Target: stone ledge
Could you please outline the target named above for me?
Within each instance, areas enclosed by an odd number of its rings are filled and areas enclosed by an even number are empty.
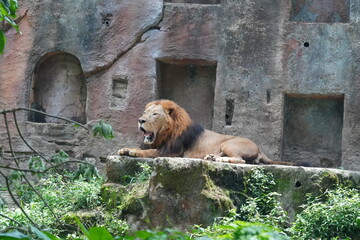
[[[136,226],[155,227],[178,227],[183,228],[195,224],[201,224],[206,225],[211,223],[215,217],[222,216],[230,209],[243,203],[244,199],[239,192],[244,191],[244,178],[253,168],[260,167],[273,174],[276,184],[275,191],[281,194],[279,199],[288,213],[291,221],[304,202],[307,194],[319,195],[327,189],[332,189],[338,184],[343,184],[349,186],[360,186],[360,172],[337,169],[268,165],[233,164],[207,161],[198,159],[174,158],[159,158],[153,159],[118,156],[109,156],[106,170],[108,182],[121,185],[125,184],[123,175],[133,175],[141,170],[138,163],[148,163],[153,169],[149,182],[145,183],[146,194],[142,191],[140,202],[141,202],[142,213],[128,211],[125,217],[136,223]]]

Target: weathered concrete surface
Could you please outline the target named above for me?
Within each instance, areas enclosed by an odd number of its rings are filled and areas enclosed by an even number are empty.
[[[168,158],[147,159],[113,156],[109,156],[106,169],[108,183],[103,186],[103,195],[109,202],[112,208],[119,206],[124,216],[134,228],[152,227],[176,227],[185,228],[195,224],[201,224],[206,225],[211,224],[215,217],[224,216],[229,209],[242,205],[245,201],[244,194],[244,180],[253,168],[260,167],[273,174],[276,184],[274,191],[281,194],[279,200],[289,215],[290,221],[294,219],[294,215],[300,211],[299,206],[305,203],[306,194],[310,193],[316,196],[322,193],[327,189],[331,189],[340,184],[351,186],[360,186],[360,176],[359,172],[334,169],[281,166],[230,164],[206,161],[198,159]],[[135,176],[135,172],[140,172],[139,162],[149,164],[153,169],[149,181],[134,187],[130,190],[132,199],[121,197],[126,189],[126,182],[124,176]]]
[[[68,117],[81,119],[90,126],[102,119],[113,125],[116,137],[111,143],[93,140],[82,135],[77,135],[79,145],[74,145],[72,156],[103,158],[125,146],[137,146],[141,139],[136,122],[147,102],[162,97],[172,98],[188,109],[195,120],[218,132],[243,136],[252,139],[271,159],[298,162],[307,161],[318,167],[340,167],[346,169],[359,170],[360,129],[357,124],[360,118],[359,69],[360,3],[356,1],[340,0],[293,0],[256,1],[218,0],[201,1],[197,0],[144,0],[134,1],[92,0],[68,1],[33,0],[19,2],[19,25],[23,35],[19,35],[12,29],[6,31],[7,41],[5,52],[0,58],[0,108],[29,107],[35,102],[45,108],[61,109],[65,106],[73,106],[66,100],[71,100],[76,106],[65,111]],[[51,95],[67,96],[66,84],[53,85],[60,91],[33,88],[42,81],[38,75],[51,57],[67,53],[79,62],[83,77],[76,78],[85,84],[74,85],[79,91],[61,99],[51,100]],[[28,121],[28,114],[24,112],[18,116],[27,137],[36,143],[40,151],[51,155],[58,149],[73,144],[66,139],[58,140],[64,144],[48,144],[46,135],[34,129],[43,127]],[[57,82],[66,83],[67,77],[73,76],[67,67],[59,63],[54,63],[58,73],[50,74],[48,85]],[[291,118],[285,102],[299,96],[303,98],[304,102],[289,106],[297,108],[293,131],[287,131],[287,120]],[[340,99],[340,110],[330,110],[322,107],[335,97]],[[335,133],[322,134],[327,122],[337,122]],[[299,131],[303,134],[303,142],[316,142],[309,147],[293,140]],[[30,154],[30,150],[24,148],[19,141],[13,148],[16,153]],[[304,104],[313,98],[324,99],[325,103]],[[5,151],[9,152],[6,139],[2,133],[1,142]],[[318,108],[319,118],[309,110]],[[6,132],[1,122],[1,133]],[[210,69],[203,72],[203,65]],[[173,87],[180,83],[183,88]],[[52,107],[58,101],[59,106]]]

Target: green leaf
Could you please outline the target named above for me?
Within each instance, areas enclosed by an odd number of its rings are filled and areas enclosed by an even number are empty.
[[[22,180],[23,174],[21,171],[11,171],[10,175],[8,177],[11,181]]]
[[[74,219],[77,224],[80,228],[83,233],[89,238],[89,233],[87,229],[85,227],[76,216]]]
[[[112,126],[110,124],[106,124],[105,122],[101,120],[99,123],[94,125],[92,129],[93,135],[96,137],[98,134],[100,137],[104,137],[107,140],[114,138],[113,133]]]
[[[51,157],[50,161],[55,163],[58,164],[62,163],[68,160],[69,159],[69,155],[65,152],[62,150],[60,150],[60,151],[56,153],[56,154]]]
[[[45,234],[36,228],[32,226],[30,227],[32,232],[40,239],[45,240],[53,240],[50,238]]]
[[[3,52],[6,42],[6,37],[3,31],[0,30],[0,54],[3,54]]]
[[[22,233],[18,231],[14,231],[16,232],[2,233],[0,233],[0,239],[3,240],[13,240],[17,239],[28,240],[30,239],[25,235]]]
[[[10,13],[10,11],[8,7],[5,3],[4,1],[0,0],[0,14],[4,15],[5,16],[9,15]]]
[[[91,227],[89,230],[89,240],[112,240],[114,239],[110,233],[103,227]]]
[[[30,170],[39,171],[44,171],[45,169],[45,164],[43,160],[43,159],[40,158],[40,156],[32,156],[34,157],[30,157],[29,162],[29,168]]]
[[[10,0],[10,8],[9,6],[10,13],[10,17],[15,18],[16,16],[16,12],[18,8],[18,2],[15,0]]]
[[[4,19],[8,22],[9,22],[12,27],[15,28],[16,32],[21,34],[20,30],[19,32],[19,27],[10,17],[4,16]]]

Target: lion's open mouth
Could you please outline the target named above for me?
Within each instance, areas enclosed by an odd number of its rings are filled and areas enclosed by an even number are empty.
[[[141,126],[140,129],[144,134],[144,143],[147,144],[152,144],[154,142],[155,138],[155,134],[156,133],[147,131],[143,128]]]

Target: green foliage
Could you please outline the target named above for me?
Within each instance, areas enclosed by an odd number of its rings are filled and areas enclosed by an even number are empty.
[[[309,198],[307,204],[303,206],[304,210],[298,216],[291,230],[291,232],[295,239],[357,239],[360,235],[360,195],[358,190],[354,189],[337,188],[339,189],[326,191],[323,196],[315,198]]]
[[[15,232],[1,233],[0,234],[0,239],[5,240],[17,240],[15,239],[29,240],[29,237],[22,233],[18,231],[13,231]]]
[[[137,164],[140,168],[141,169],[140,171],[135,173],[135,176],[126,175],[122,178],[127,182],[131,184],[132,183],[139,183],[147,181],[150,177],[152,172],[152,168],[149,164],[145,162],[145,163],[138,162]]]
[[[191,240],[190,236],[186,235],[186,234],[176,230],[172,229],[166,229],[163,231],[150,231],[152,230],[136,231],[134,235],[125,237],[125,239],[132,240],[142,239],[143,240]]]
[[[6,42],[6,37],[3,31],[0,30],[0,54],[2,54],[4,50]]]
[[[73,179],[78,179],[81,177],[82,177],[88,181],[91,181],[94,177],[99,178],[100,178],[97,168],[93,165],[89,164],[80,164],[78,170],[75,171],[73,175]]]
[[[278,197],[282,195],[272,191],[272,189],[275,185],[273,174],[269,172],[266,173],[263,168],[254,168],[244,182],[245,186],[245,194],[248,196],[245,204],[240,207],[240,219],[251,222],[258,222],[272,225],[283,229],[286,228],[287,222],[287,213],[283,209],[281,204],[278,200]]]
[[[62,150],[61,150],[56,153],[56,154],[51,157],[50,161],[56,164],[60,164],[67,161],[69,159],[69,155],[65,152]]]
[[[36,187],[37,191],[40,193],[47,203],[53,210],[57,216],[63,216],[68,212],[94,208],[100,205],[101,201],[99,196],[100,190],[100,186],[102,183],[102,179],[95,179],[91,182],[85,182],[82,180],[64,181],[62,176],[58,175],[53,175],[46,179],[41,179],[39,183]],[[26,189],[22,189],[18,194],[23,205],[24,210],[28,212],[29,216],[42,228],[55,227],[59,226],[60,223],[54,218],[49,209],[41,199],[36,194],[27,194]],[[30,223],[19,209],[6,209],[2,210],[4,214],[25,225]],[[0,218],[0,226],[4,227],[11,226],[16,226],[16,224],[7,219]],[[27,191],[31,191],[28,188]]]
[[[15,28],[18,33],[20,33],[18,25],[12,20],[17,17],[16,16],[16,12],[18,7],[18,3],[17,0],[0,0],[0,22],[5,21],[9,23],[13,28]],[[0,32],[0,54],[2,54],[5,46],[6,40],[5,34],[1,29]]]
[[[268,225],[260,223],[251,223],[237,220],[240,216],[234,208],[233,210],[229,211],[229,215],[226,217],[220,218],[211,226],[204,228],[200,226],[195,226],[195,228],[191,235],[192,237],[196,237],[200,239],[237,239],[235,240],[244,239],[256,239],[273,240],[277,239],[282,240],[289,239],[289,237],[279,229],[275,227]],[[201,237],[207,237],[205,238],[199,238]]]
[[[229,239],[244,240],[251,239],[272,240],[286,240],[291,239],[279,230],[275,228],[268,225],[257,223],[252,223],[240,221],[236,221],[226,225],[220,226],[218,227],[226,229],[230,232],[226,234],[215,239]]]
[[[111,125],[107,124],[103,121],[101,119],[101,121],[93,126],[92,130],[93,134],[95,137],[99,135],[101,137],[105,138],[107,140],[114,138],[112,127]]]
[[[44,171],[46,169],[45,164],[45,163],[41,157],[39,156],[31,156],[29,160],[28,167],[30,170],[39,171]],[[33,174],[35,174],[34,172]]]

